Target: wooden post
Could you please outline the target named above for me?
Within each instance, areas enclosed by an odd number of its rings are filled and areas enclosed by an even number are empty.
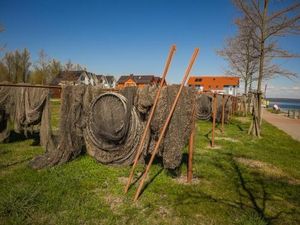
[[[130,186],[133,178],[134,172],[143,149],[144,142],[146,138],[146,136],[150,127],[153,116],[159,99],[160,93],[164,85],[165,79],[173,56],[176,50],[176,45],[172,45],[167,59],[163,73],[158,91],[157,91],[155,99],[148,118],[146,126],[143,133],[142,138],[139,144],[139,145],[134,161],[125,189],[125,193],[127,193]]]
[[[193,157],[194,145],[195,127],[195,123],[196,105],[196,93],[194,93],[193,107],[192,114],[192,128],[189,141],[189,145],[188,160],[187,180],[188,183],[191,183],[193,175],[193,170],[192,172],[193,166]]]
[[[222,119],[221,130],[223,134],[224,132],[224,127],[225,113],[225,96],[223,93],[222,100]]]
[[[214,93],[213,98],[213,117],[212,130],[212,134],[211,147],[214,147],[214,144],[215,130],[216,114],[217,112],[217,97],[216,93]]]
[[[134,200],[135,201],[137,200],[143,187],[144,182],[147,176],[154,159],[156,154],[163,139],[168,126],[173,114],[178,101],[186,81],[188,77],[196,58],[200,49],[196,48],[191,59],[188,67],[186,71],[182,81],[178,92],[176,96],[172,106],[169,114],[164,124],[158,140],[152,153],[150,160],[142,177],[139,185],[135,195]]]
[[[11,84],[3,83],[5,84],[0,84],[0,86],[15,87],[24,87],[39,88],[57,89],[61,89],[61,86],[57,85],[40,85],[24,84]]]

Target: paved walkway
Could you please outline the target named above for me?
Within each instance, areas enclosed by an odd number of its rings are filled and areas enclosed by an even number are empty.
[[[291,136],[295,139],[299,141],[300,141],[300,119],[293,119],[286,117],[282,115],[276,114],[269,112],[265,109],[263,109],[263,119],[275,126],[281,130],[285,132]]]

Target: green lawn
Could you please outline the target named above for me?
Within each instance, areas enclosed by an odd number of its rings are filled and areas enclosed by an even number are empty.
[[[36,155],[40,154],[44,151],[40,146],[36,146],[34,138],[25,140],[19,137],[14,137],[12,143],[0,144],[0,224],[156,224],[245,224],[249,225],[276,224],[300,224],[300,142],[295,141],[286,134],[267,123],[263,124],[263,139],[254,139],[247,135],[248,121],[242,122],[236,118],[227,125],[223,136],[217,128],[216,148],[209,148],[211,123],[198,121],[194,160],[194,183],[190,185],[185,184],[186,164],[184,160],[181,170],[183,175],[179,178],[173,178],[157,164],[152,167],[148,185],[137,203],[132,201],[136,186],[130,189],[129,195],[124,195],[123,188],[131,167],[112,167],[99,164],[91,157],[83,155],[75,160],[64,165],[38,171],[30,169],[27,165],[29,160]],[[53,102],[53,127],[57,128],[58,120],[59,102]],[[142,171],[143,167],[139,166],[138,172]]]

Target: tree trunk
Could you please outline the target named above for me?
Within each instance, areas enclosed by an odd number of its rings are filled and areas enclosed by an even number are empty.
[[[244,93],[245,94],[247,94],[248,90],[248,80],[245,80]]]
[[[262,110],[261,106],[262,100],[262,94],[261,96],[262,91],[261,87],[262,85],[264,65],[265,51],[265,24],[267,16],[268,0],[264,0],[264,6],[263,10],[261,30],[260,39],[260,51],[259,68],[259,72],[257,88],[257,115],[258,119],[257,128],[258,133],[257,136],[260,136],[261,127],[262,119]]]

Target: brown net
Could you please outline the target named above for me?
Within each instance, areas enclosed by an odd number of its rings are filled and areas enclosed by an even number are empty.
[[[85,132],[85,138],[87,150],[89,154],[96,158],[97,161],[106,164],[111,164],[126,165],[131,164],[135,155],[140,138],[144,129],[144,122],[140,117],[133,103],[136,95],[136,88],[132,87],[123,90],[118,93],[107,92],[100,95],[93,99],[90,105]],[[144,146],[144,151],[147,147],[147,140]]]
[[[45,106],[48,102],[49,90],[41,88],[15,87],[10,87],[0,86],[0,141],[8,140],[10,131],[9,128],[9,122],[14,123],[14,131],[18,133],[22,133],[26,135],[28,131],[33,131],[35,126],[41,123],[43,111]]]
[[[29,164],[36,169],[62,164],[75,158],[81,153],[85,146],[88,153],[101,163],[113,165],[127,165],[132,163],[150,111],[157,89],[156,87],[147,87],[140,89],[132,87],[116,92],[107,92],[97,87],[80,85],[76,86],[63,86],[60,116],[59,134],[56,136],[51,132],[49,90],[39,88],[14,88],[0,87],[0,130],[2,139],[7,138],[9,130],[7,124],[8,118],[11,117],[16,131],[26,133],[29,128],[36,125],[40,125],[40,141],[46,150],[44,154],[33,159]],[[181,95],[160,149],[159,154],[163,160],[164,167],[174,169],[180,165],[182,157],[182,149],[187,143],[191,131],[193,92],[190,88],[185,87]],[[143,149],[142,160],[152,151],[164,123],[168,115],[178,90],[180,86],[164,86]]]
[[[59,135],[55,136],[52,134],[50,120],[50,116],[49,107],[44,111],[45,119],[42,124],[41,133],[44,133],[45,141],[44,139],[46,151],[43,155],[37,157],[30,162],[30,164],[33,168],[38,169],[45,167],[49,167],[61,164],[71,160],[78,156],[81,153],[84,142],[83,138],[83,134],[82,119],[84,115],[83,101],[86,88],[82,84],[77,86],[64,86],[62,89],[62,97],[60,117]]]
[[[212,97],[208,95],[202,94],[198,94],[196,98],[196,111],[195,115],[198,120],[210,120],[212,113]]]
[[[187,143],[191,131],[192,117],[192,107],[194,94],[192,89],[185,87],[182,92],[173,115],[164,138],[163,142],[160,147],[158,155],[162,157],[164,168],[175,169],[180,165],[182,158],[182,151]],[[179,85],[172,85],[170,86],[165,86],[162,90],[159,100],[151,125],[151,138],[149,147],[147,153],[151,153],[159,136],[160,131],[169,113],[176,95],[179,89]],[[136,101],[137,107],[142,113],[147,112],[144,116],[146,119],[153,102],[156,90],[152,87],[148,87],[139,90],[137,102]]]

